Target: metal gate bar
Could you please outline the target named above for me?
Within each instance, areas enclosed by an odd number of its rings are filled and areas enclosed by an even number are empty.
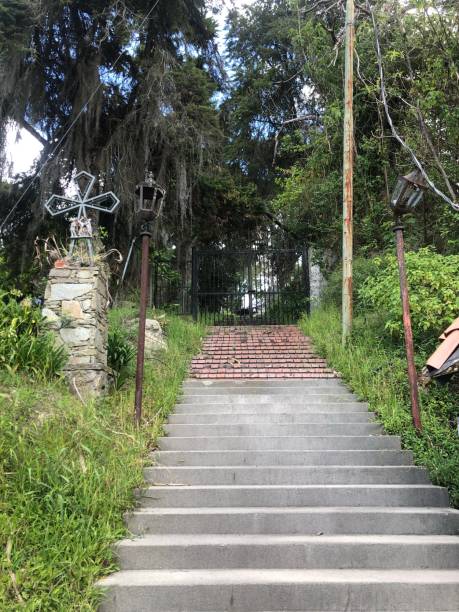
[[[277,249],[267,247],[240,250],[224,249],[219,250],[193,249],[192,264],[192,317],[211,325],[254,325],[287,324],[294,323],[302,312],[309,312],[310,298],[308,252],[306,248]]]

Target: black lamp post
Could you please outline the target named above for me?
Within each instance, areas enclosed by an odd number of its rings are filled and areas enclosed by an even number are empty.
[[[396,239],[396,246],[399,271],[400,291],[402,304],[406,351],[410,389],[412,418],[416,431],[422,431],[422,426],[419,407],[419,399],[417,377],[414,359],[414,349],[410,310],[409,298],[404,249],[404,228],[402,222],[403,215],[413,211],[419,204],[423,198],[423,194],[427,186],[420,171],[415,170],[407,175],[398,177],[390,202],[390,206],[394,213],[395,219],[394,231]]]
[[[149,254],[150,240],[152,236],[152,223],[158,216],[162,202],[165,196],[165,190],[153,181],[138,185],[135,192],[137,197],[135,209],[135,215],[140,226],[141,246],[141,266],[139,322],[137,355],[135,401],[135,424],[140,425],[142,410],[145,342],[145,329],[149,279]]]

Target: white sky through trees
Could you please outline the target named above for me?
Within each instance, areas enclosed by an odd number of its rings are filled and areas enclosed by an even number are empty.
[[[41,143],[27,131],[23,129],[18,129],[17,124],[12,124],[7,131],[7,138],[6,153],[7,163],[12,165],[7,178],[11,179],[15,175],[19,173],[27,172],[31,167],[39,155],[42,148]],[[224,0],[215,4],[221,5],[221,9],[218,13],[210,12],[211,16],[218,22],[218,44],[221,52],[223,52],[224,36],[224,24],[228,10],[232,8],[242,8],[246,5],[252,4],[255,0]]]

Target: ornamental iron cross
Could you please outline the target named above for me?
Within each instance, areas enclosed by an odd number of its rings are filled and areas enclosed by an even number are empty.
[[[81,170],[75,177],[74,180],[77,190],[76,199],[54,194],[47,201],[44,206],[51,216],[56,216],[77,210],[77,216],[69,219],[71,239],[69,253],[70,257],[73,252],[76,240],[86,240],[91,264],[93,261],[93,253],[92,242],[93,236],[91,220],[87,215],[87,209],[90,209],[112,214],[118,206],[120,201],[118,197],[111,191],[91,197],[89,195],[95,183],[95,176]]]

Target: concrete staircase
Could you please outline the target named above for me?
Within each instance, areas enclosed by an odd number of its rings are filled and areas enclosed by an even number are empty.
[[[230,611],[459,611],[459,513],[449,508],[446,490],[431,485],[424,469],[413,466],[410,452],[401,451],[398,437],[384,435],[364,403],[359,402],[338,379],[229,381],[190,380],[184,384],[184,395],[171,417],[153,464],[144,471],[148,487],[139,494],[140,507],[128,517],[128,525],[135,536],[116,545],[122,570],[100,582],[107,590],[102,612]]]

